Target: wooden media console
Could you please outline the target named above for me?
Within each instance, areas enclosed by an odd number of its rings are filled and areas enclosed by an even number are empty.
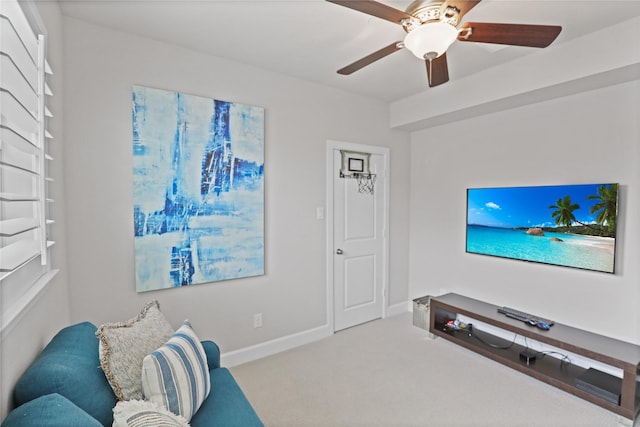
[[[640,346],[618,340],[557,323],[546,331],[511,318],[497,312],[498,306],[456,294],[448,294],[430,298],[430,324],[429,331],[434,334],[570,393],[616,413],[633,421],[640,411]],[[576,386],[576,380],[587,372],[587,368],[575,365],[551,356],[538,357],[534,363],[527,363],[521,359],[520,354],[527,347],[491,334],[478,328],[464,329],[455,329],[448,325],[449,321],[456,319],[458,315],[549,345],[617,369],[622,371],[619,390],[614,393],[620,397],[617,403]]]

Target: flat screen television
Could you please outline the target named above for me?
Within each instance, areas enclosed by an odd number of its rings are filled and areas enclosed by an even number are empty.
[[[612,183],[597,184],[488,188],[467,188],[466,252],[533,262],[614,273],[618,200],[618,184]]]

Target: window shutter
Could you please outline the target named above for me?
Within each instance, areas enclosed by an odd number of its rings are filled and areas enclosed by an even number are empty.
[[[16,0],[1,0],[0,5],[0,241],[0,284],[4,296],[9,295],[12,301],[2,301],[3,311],[24,299],[24,295],[32,294],[34,285],[50,281],[51,273],[48,249],[53,243],[48,237],[53,220],[48,217],[52,200],[48,197],[49,185],[52,180],[47,174],[52,157],[47,153],[53,138],[47,127],[53,116],[47,105],[53,95],[47,82],[53,74],[46,60],[46,42],[43,28],[32,4],[20,3]],[[32,270],[31,274],[19,273],[21,291],[7,290],[9,278],[20,270]],[[34,263],[39,264],[38,268],[31,267]],[[7,319],[3,316],[3,329]]]

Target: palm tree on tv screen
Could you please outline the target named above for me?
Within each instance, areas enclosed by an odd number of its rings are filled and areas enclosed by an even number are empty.
[[[598,225],[605,226],[609,232],[615,232],[616,226],[617,202],[617,184],[606,185],[602,184],[597,191],[598,195],[590,195],[586,198],[589,200],[597,200],[597,203],[590,207],[590,212],[592,214],[597,213],[596,221]]]
[[[573,213],[576,210],[580,208],[580,205],[572,202],[570,196],[566,195],[565,197],[557,200],[555,205],[549,206],[549,209],[557,209],[550,216],[555,219],[555,224],[570,227],[574,222],[578,222]]]

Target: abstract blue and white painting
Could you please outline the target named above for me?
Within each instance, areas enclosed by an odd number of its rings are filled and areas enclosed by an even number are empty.
[[[132,118],[133,132],[134,210],[136,289],[140,292],[260,275],[264,274],[264,108],[134,85]]]

